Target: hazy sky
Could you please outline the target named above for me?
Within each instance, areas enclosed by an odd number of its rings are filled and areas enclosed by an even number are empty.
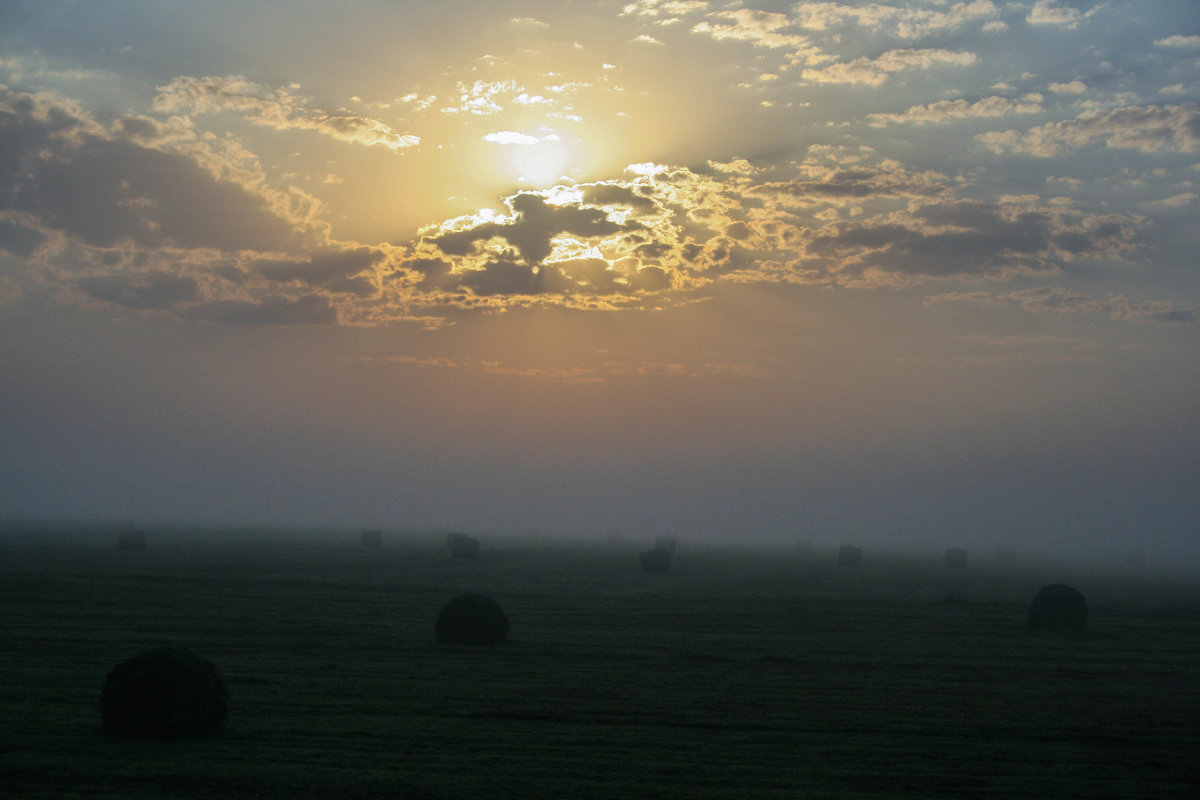
[[[0,516],[515,530],[932,544],[1091,545],[1095,550],[1200,551],[1200,4],[1175,0],[908,2],[296,2],[6,2],[0,17]]]

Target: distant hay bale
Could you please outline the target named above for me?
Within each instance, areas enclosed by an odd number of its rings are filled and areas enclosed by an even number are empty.
[[[128,528],[118,531],[118,549],[131,551],[138,550],[145,550],[147,546],[147,540],[146,533],[141,530],[133,528]]]
[[[510,629],[509,622],[498,602],[477,592],[456,596],[442,608],[436,620],[435,631],[439,643],[470,645],[495,645],[505,643]]]
[[[965,569],[968,565],[968,550],[960,548],[946,548],[944,556],[944,566],[948,569]]]
[[[655,543],[655,549],[664,551],[670,556],[676,552],[677,546],[677,538],[674,536],[663,535],[656,538]]]
[[[368,530],[361,531],[361,542],[362,546],[371,547],[381,547],[382,543],[382,532],[378,530]]]
[[[101,692],[102,728],[108,735],[154,739],[173,739],[197,737],[218,730],[223,726],[228,710],[228,690],[214,664],[186,648],[166,647],[148,651],[120,663],[108,674]]]
[[[639,557],[642,572],[661,574],[670,572],[670,568],[671,552],[657,547],[650,550],[642,552]]]
[[[1082,631],[1087,627],[1088,607],[1084,595],[1072,587],[1062,584],[1052,584],[1042,587],[1036,594],[1028,610],[1027,624],[1032,630],[1047,631]]]
[[[842,545],[839,549],[837,562],[839,566],[857,566],[861,565],[863,558],[863,552],[861,548],[849,545]]]
[[[480,541],[464,533],[449,533],[447,536],[447,545],[450,552],[454,558],[467,559],[476,558],[479,554],[481,545]]]

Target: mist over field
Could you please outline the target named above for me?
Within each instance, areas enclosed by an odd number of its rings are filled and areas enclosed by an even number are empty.
[[[752,545],[642,537],[565,540],[531,534],[452,536],[443,531],[292,529],[62,527],[7,527],[0,541],[0,681],[19,690],[0,695],[0,777],[9,791],[28,798],[425,798],[429,800],[584,797],[745,798],[1025,798],[1038,793],[1059,798],[1192,797],[1200,779],[1195,763],[1200,590],[1196,571],[1130,554],[1124,562],[1081,563],[1014,552],[968,552],[965,563],[940,550],[887,552],[863,543],[861,562],[843,561],[840,545]],[[1078,599],[1035,623],[1032,611],[1042,597]],[[646,569],[650,552],[666,553],[666,569]],[[454,549],[461,537],[477,540],[477,548]],[[140,699],[150,679],[156,701]]]

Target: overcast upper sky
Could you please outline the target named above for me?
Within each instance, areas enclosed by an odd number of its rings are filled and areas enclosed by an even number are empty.
[[[545,531],[551,533],[706,536],[742,540],[1042,546],[1200,554],[1200,6],[1175,0],[923,0],[871,3],[671,0],[627,2],[7,2],[0,16],[0,516]]]

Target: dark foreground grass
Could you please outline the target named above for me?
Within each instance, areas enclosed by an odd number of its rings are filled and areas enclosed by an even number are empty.
[[[496,543],[476,561],[452,561],[434,539],[386,540],[383,549],[361,548],[353,536],[297,539],[182,536],[123,553],[109,539],[0,542],[0,794],[34,798],[731,798],[1200,797],[1200,623],[1192,584],[1127,576],[1070,576],[1093,604],[1090,631],[1075,635],[1031,634],[1022,624],[1026,602],[1049,576],[1030,567],[977,565],[963,573],[899,559],[839,570],[830,555],[680,549],[672,576],[639,574],[635,549]],[[128,656],[161,645],[186,645],[215,662],[231,686],[231,713],[225,733],[198,742],[114,742],[99,734],[99,691],[107,670]],[[462,591],[481,591],[499,600],[513,625],[511,645],[482,649],[436,645],[432,627],[441,604]]]

